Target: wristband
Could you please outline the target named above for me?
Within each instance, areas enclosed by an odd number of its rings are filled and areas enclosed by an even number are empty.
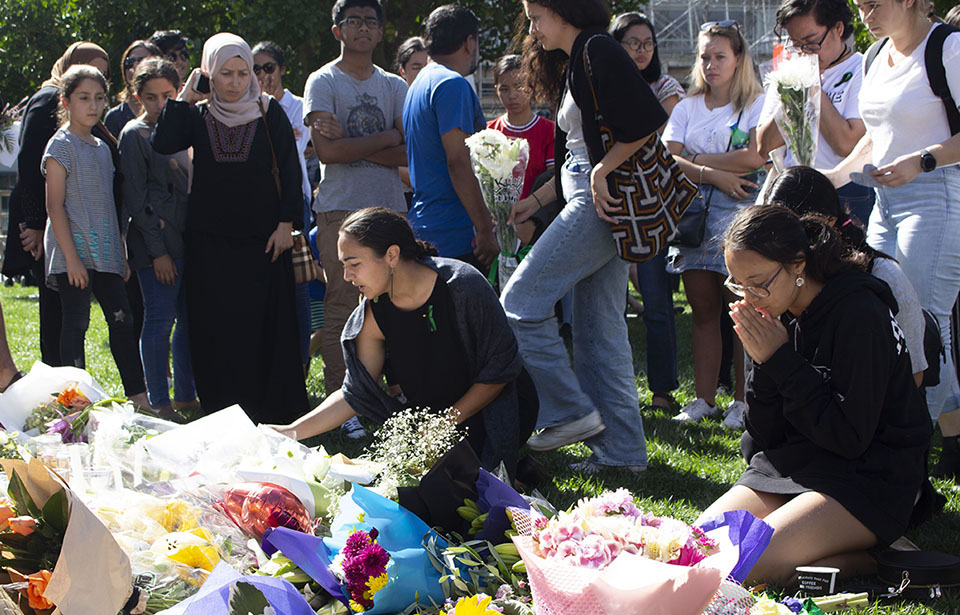
[[[703,173],[705,169],[705,165],[701,165],[700,168],[698,181],[698,185],[702,185],[702,181]]]
[[[537,196],[535,192],[532,192],[531,195],[536,201],[538,204],[538,209],[542,208],[543,206],[542,202],[540,200]]]
[[[699,155],[699,153],[695,154],[694,154],[691,160],[691,163],[695,163],[697,158]]]

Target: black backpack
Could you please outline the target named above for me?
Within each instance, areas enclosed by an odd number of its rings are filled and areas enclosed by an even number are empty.
[[[950,91],[943,62],[943,46],[948,35],[956,32],[960,32],[960,28],[945,24],[935,24],[929,38],[925,51],[925,67],[929,84],[932,92],[943,101],[952,135],[960,134],[960,111],[957,104]],[[884,38],[872,44],[865,55],[864,74],[865,75],[883,47],[890,39]]]

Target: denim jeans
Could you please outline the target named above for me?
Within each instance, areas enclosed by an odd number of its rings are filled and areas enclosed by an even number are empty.
[[[173,330],[172,345],[174,388],[174,401],[189,402],[197,399],[189,345],[189,336],[185,297],[182,287],[184,258],[178,258],[174,260],[177,270],[177,276],[174,285],[164,285],[157,280],[153,267],[147,267],[137,271],[144,304],[144,322],[140,337],[140,349],[149,400],[152,407],[157,408],[171,405],[167,372],[171,350],[171,330]]]
[[[557,426],[579,419],[598,410],[607,430],[586,441],[597,463],[609,465],[647,465],[647,456],[642,422],[639,412],[632,356],[623,311],[628,282],[628,264],[617,256],[609,225],[598,218],[592,202],[589,181],[590,166],[585,153],[568,156],[562,171],[563,189],[567,204],[538,240],[506,285],[501,298],[507,317],[516,335],[525,364],[535,383],[540,402],[539,427]],[[573,324],[573,367],[559,333],[553,305],[572,288],[574,297]]]
[[[88,270],[88,284],[83,290],[70,284],[66,273],[55,274],[62,308],[62,320],[60,344],[61,359],[64,365],[85,368],[85,334],[89,326],[91,293],[96,297],[108,325],[110,348],[120,375],[125,394],[129,397],[145,392],[145,386],[132,315],[123,278],[116,274]]]
[[[837,193],[843,207],[851,214],[865,227],[868,225],[870,216],[874,205],[876,201],[876,192],[873,188],[850,182],[838,189]]]
[[[637,265],[639,291],[643,300],[643,319],[647,334],[647,377],[650,390],[656,393],[668,393],[678,388],[677,344],[670,275],[666,270],[666,250],[656,256]]]
[[[922,306],[932,312],[939,322],[941,335],[947,350],[945,363],[941,363],[940,384],[927,390],[927,404],[932,418],[936,419],[941,413],[960,408],[960,390],[951,351],[950,314],[960,290],[960,184],[960,167],[951,166],[921,174],[909,184],[894,188],[885,187],[877,188],[877,201],[870,218],[867,241],[871,246],[896,258],[917,292]]]

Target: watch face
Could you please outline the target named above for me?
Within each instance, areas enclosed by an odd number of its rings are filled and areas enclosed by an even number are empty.
[[[937,162],[934,156],[928,152],[924,151],[921,155],[920,163],[922,171],[927,172],[933,171],[936,167]]]

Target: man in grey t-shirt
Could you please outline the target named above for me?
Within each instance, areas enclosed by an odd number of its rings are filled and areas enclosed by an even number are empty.
[[[338,229],[344,218],[353,211],[372,206],[378,206],[404,213],[406,204],[397,167],[407,165],[402,126],[402,115],[407,86],[400,77],[388,73],[373,64],[372,55],[383,34],[383,15],[379,0],[338,0],[333,8],[333,34],[341,43],[341,57],[310,74],[305,87],[304,124],[310,127],[312,140],[322,166],[322,177],[313,207],[317,214],[317,241],[320,261],[327,277],[327,289],[324,301],[325,319],[321,335],[326,390],[331,393],[341,387],[345,369],[340,342],[341,329],[360,299],[357,290],[343,279],[343,270],[337,254]]]

